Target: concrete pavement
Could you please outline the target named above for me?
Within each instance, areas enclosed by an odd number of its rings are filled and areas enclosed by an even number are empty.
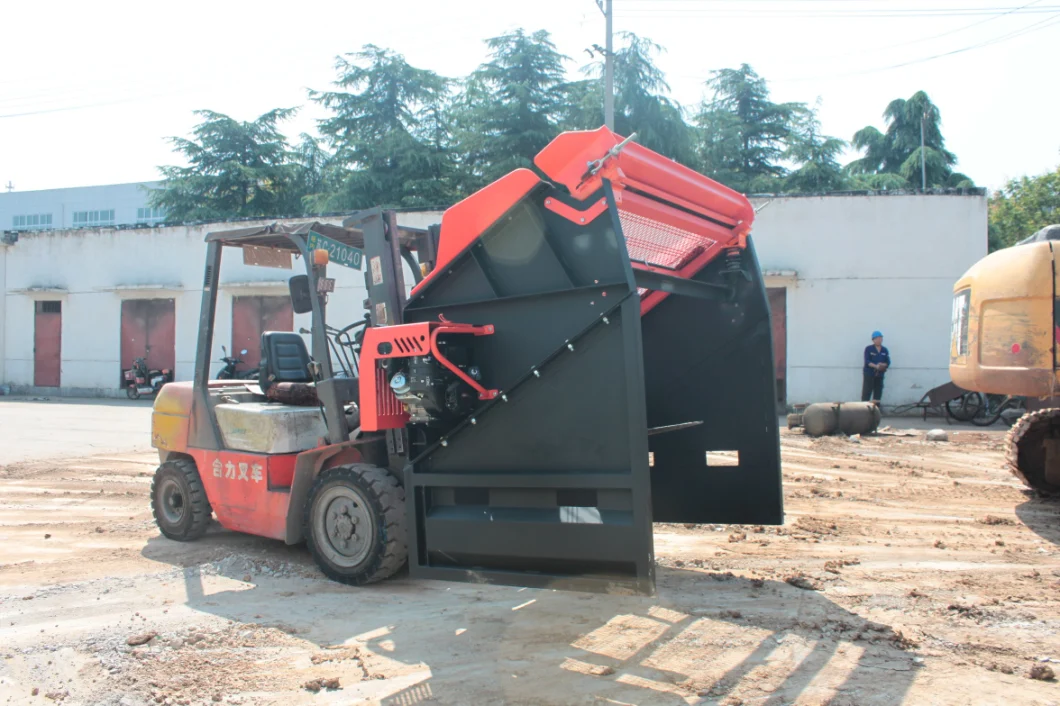
[[[117,451],[150,450],[150,428],[151,400],[138,401],[102,399],[53,398],[45,401],[28,397],[0,396],[0,465],[23,461],[96,454]]]

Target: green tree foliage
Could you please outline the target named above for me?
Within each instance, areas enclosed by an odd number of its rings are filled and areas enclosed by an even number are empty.
[[[636,131],[639,143],[684,164],[694,164],[693,135],[683,118],[680,105],[667,97],[670,88],[661,69],[654,63],[654,58],[664,50],[658,44],[629,32],[618,33],[618,39],[625,44],[614,54],[615,107],[615,129],[619,134],[628,135]]]
[[[302,213],[296,171],[290,163],[291,153],[285,137],[278,131],[278,124],[295,113],[297,109],[275,109],[245,123],[213,111],[204,110],[194,113],[203,120],[194,128],[192,139],[177,137],[169,138],[176,152],[184,157],[189,166],[162,166],[160,170],[164,178],[162,187],[150,193],[151,205],[165,209],[170,220],[204,220],[241,217],[296,215]]]
[[[1060,167],[1053,171],[1042,175],[1011,180],[1001,189],[990,196],[988,226],[990,250],[1010,246],[1034,233],[1045,226],[1060,223]]]
[[[603,56],[581,70],[583,78],[567,82],[562,57],[547,32],[518,29],[487,40],[487,61],[459,83],[408,64],[401,54],[373,45],[337,58],[333,90],[308,92],[328,113],[318,124],[319,136],[303,134],[292,147],[277,128],[295,109],[277,109],[246,123],[209,110],[196,113],[202,119],[190,139],[171,138],[174,148],[188,165],[161,167],[165,185],[151,195],[152,204],[165,208],[173,219],[189,220],[347,211],[375,206],[426,207],[446,205],[517,168],[530,166],[533,158],[559,131],[596,129],[603,124]],[[905,189],[920,183],[920,121],[924,116],[928,186],[972,187],[971,179],[954,171],[956,157],[945,148],[938,109],[924,92],[891,102],[884,111],[885,131],[869,126],[855,133],[852,144],[860,156],[842,168],[838,161],[847,143],[822,133],[817,110],[799,102],[778,103],[771,100],[768,83],[747,64],[715,71],[706,83],[710,97],[700,105],[690,126],[682,107],[669,97],[670,87],[656,61],[663,49],[648,39],[626,32],[618,34],[614,56],[615,130],[622,135],[637,133],[638,142],[743,192],[809,193],[853,189]],[[1007,242],[1030,227],[1015,215],[1039,188],[1037,180],[1014,181],[992,206],[992,230],[998,242]]]
[[[637,132],[637,142],[681,163],[695,165],[695,156],[692,131],[684,120],[680,105],[668,97],[670,88],[661,69],[655,64],[655,59],[662,50],[660,46],[631,32],[616,33],[620,47],[614,51],[615,131],[623,136]],[[596,129],[604,123],[603,106],[603,61],[597,61],[582,69],[583,73],[593,77],[565,85],[566,107],[560,121],[564,129]]]
[[[295,188],[307,207],[319,199],[324,199],[341,185],[345,172],[336,162],[335,155],[327,149],[319,138],[303,133],[298,144],[291,151],[291,162],[294,169]]]
[[[783,188],[782,178],[788,171],[781,161],[786,157],[830,153],[835,156],[833,138],[821,137],[815,115],[803,103],[776,103],[770,100],[767,83],[746,63],[737,68],[716,70],[706,84],[713,94],[710,100],[703,103],[695,120],[699,133],[699,151],[700,164],[705,173],[733,188],[742,191],[777,191]],[[806,171],[796,183],[810,183],[823,176],[811,177],[812,169]]]
[[[816,109],[800,109],[793,113],[787,149],[784,155],[786,160],[798,166],[788,174],[784,181],[784,191],[798,193],[819,193],[842,190],[848,187],[848,181],[838,160],[847,144],[842,140],[822,134]]]
[[[412,67],[400,54],[372,45],[366,45],[361,51],[336,58],[336,68],[339,75],[334,84],[338,90],[310,93],[310,97],[330,111],[332,115],[319,121],[318,127],[324,139],[334,152],[334,163],[347,171],[334,189],[310,199],[314,210],[327,211],[361,209],[377,205],[423,207],[448,203],[451,199],[452,158],[447,145],[448,129],[443,119],[448,80],[431,71]]]
[[[908,99],[897,99],[888,104],[883,114],[887,126],[885,133],[872,126],[867,126],[854,134],[852,144],[863,155],[848,165],[847,170],[863,184],[872,184],[873,180],[865,178],[885,174],[899,176],[905,182],[895,188],[919,187],[921,183],[921,122],[924,128],[924,160],[928,187],[968,187],[974,185],[966,175],[952,171],[958,160],[953,153],[945,149],[945,141],[941,131],[941,118],[939,110],[924,91],[919,91]],[[875,180],[875,183],[900,184],[892,178],[887,180]]]
[[[517,168],[531,166],[533,157],[558,133],[558,115],[563,98],[559,88],[565,84],[563,64],[566,58],[557,51],[547,31],[542,30],[529,34],[520,29],[486,41],[490,59],[469,76],[454,107],[454,147],[460,161],[461,191],[467,193]]]

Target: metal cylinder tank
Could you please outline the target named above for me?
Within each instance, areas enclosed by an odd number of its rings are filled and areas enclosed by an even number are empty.
[[[806,434],[816,437],[835,433],[839,427],[839,417],[838,412],[840,405],[836,403],[816,403],[807,406],[802,415],[802,421]]]
[[[846,402],[838,406],[838,427],[841,432],[846,435],[863,434],[875,431],[878,427],[881,420],[881,413],[878,406],[870,402]]]

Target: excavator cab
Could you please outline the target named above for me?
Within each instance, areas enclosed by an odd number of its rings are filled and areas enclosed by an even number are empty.
[[[1012,472],[1031,488],[1047,493],[1060,493],[1060,411],[1055,398],[1060,388],[1060,298],[1060,273],[1057,268],[1060,226],[1048,226],[1015,246],[992,252],[972,266],[955,284],[949,371],[955,384],[967,390],[991,394],[1027,396],[1030,411],[1014,424],[1005,441],[1006,461]]]
[[[654,592],[652,522],[780,524],[783,519],[769,304],[750,234],[754,211],[745,197],[606,128],[558,135],[534,160],[539,172],[519,168],[445,211],[439,228],[405,233],[392,215],[377,209],[348,217],[341,227],[312,224],[210,234],[195,381],[168,385],[154,407],[154,441],[162,458],[151,499],[164,534],[181,540],[201,533],[211,509],[224,527],[308,545],[320,568],[333,579],[356,584],[382,580],[406,563],[415,577],[598,591]],[[313,310],[310,351],[283,337],[265,342],[261,380],[223,390],[206,375],[221,251],[226,246],[281,246],[301,255],[308,270],[292,287],[294,306]],[[362,251],[367,315],[357,334],[356,376],[337,374],[321,292],[328,290],[317,245],[328,241]],[[283,424],[249,423],[250,415],[289,415]],[[241,433],[271,441],[251,449],[234,442]],[[417,282],[408,294],[401,261],[409,263]],[[190,520],[179,514],[165,515],[176,506],[191,508]],[[332,245],[329,257],[354,257]]]

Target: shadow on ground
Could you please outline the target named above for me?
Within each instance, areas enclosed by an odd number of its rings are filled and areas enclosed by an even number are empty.
[[[1060,498],[1039,496],[1033,491],[1025,491],[1029,499],[1015,507],[1015,513],[1023,524],[1044,539],[1054,544],[1060,545]]]
[[[426,703],[645,704],[736,703],[776,706],[795,702],[844,706],[901,703],[919,668],[903,636],[887,626],[867,621],[817,593],[774,581],[757,581],[716,572],[658,568],[658,596],[649,598],[424,581],[398,577],[373,586],[353,588],[329,581],[317,572],[304,548],[216,530],[195,544],[181,544],[159,537],[148,541],[143,556],[183,568],[188,607],[238,622],[279,626],[323,648],[344,643],[361,645],[374,669],[404,677],[360,684],[371,691],[363,695],[396,706]],[[231,561],[246,559],[259,566],[283,564],[307,579],[265,569],[253,575],[251,589],[207,591],[203,571],[217,571],[241,582],[248,564]]]

